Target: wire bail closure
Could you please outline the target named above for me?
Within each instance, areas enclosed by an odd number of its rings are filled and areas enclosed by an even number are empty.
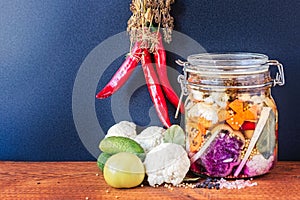
[[[179,112],[180,108],[181,105],[183,100],[183,96],[187,96],[188,95],[187,82],[187,75],[185,69],[187,68],[185,67],[189,65],[189,63],[187,62],[185,62],[178,59],[178,60],[175,61],[177,64],[183,67],[183,73],[184,73],[183,75],[179,75],[177,79],[178,83],[179,83],[181,88],[181,92],[178,104],[175,115],[175,119],[179,118],[178,117]]]
[[[277,66],[278,72],[276,74],[275,79],[273,79],[273,85],[272,85],[273,87],[277,85],[282,86],[285,84],[285,79],[284,74],[283,65],[276,60],[270,60],[266,63],[270,66]]]

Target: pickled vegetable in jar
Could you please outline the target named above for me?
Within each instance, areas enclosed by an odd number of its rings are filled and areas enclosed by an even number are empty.
[[[278,138],[278,114],[276,105],[271,95],[271,88],[277,85],[284,86],[284,81],[283,66],[277,61],[268,59],[267,55],[252,53],[205,53],[188,56],[186,63],[178,63],[184,66],[184,75],[180,75],[179,80],[181,80],[183,92],[187,97],[185,104],[185,128],[187,136],[186,151],[187,149],[191,162],[191,171],[197,174],[215,177],[238,178],[252,177],[268,173],[274,166],[277,160]],[[272,80],[270,66],[277,66],[277,70],[276,77]]]

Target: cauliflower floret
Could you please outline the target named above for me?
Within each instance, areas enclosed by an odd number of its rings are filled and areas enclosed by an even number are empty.
[[[238,95],[238,99],[239,99],[246,102],[249,101],[250,101],[251,97],[250,94],[246,93],[242,93]]]
[[[150,152],[149,151],[163,142],[163,134],[165,131],[165,129],[161,127],[155,126],[150,126],[142,131],[142,132],[135,137],[134,140],[140,144],[146,152]]]
[[[263,155],[259,154],[258,155],[254,155],[252,159],[248,161],[247,162],[245,168],[245,173],[250,176],[255,176],[267,173],[270,169],[272,166],[274,161],[274,157],[273,155],[268,158],[270,159],[265,159]]]
[[[218,122],[218,110],[214,106],[203,103],[197,103],[190,109],[188,113],[189,117],[203,117],[207,120],[212,122],[214,124]]]
[[[221,108],[225,108],[227,106],[227,102],[229,98],[229,97],[226,93],[225,95],[225,91],[223,92],[213,92],[208,95],[205,95],[205,93],[198,91],[193,90],[192,93],[194,99],[199,101],[203,101],[207,104],[211,104],[216,103],[216,105],[220,106]]]
[[[163,143],[158,146],[152,149],[146,156],[144,163],[147,175],[148,175],[148,181],[151,186],[159,185],[163,183],[170,183],[175,186],[182,182],[189,169],[190,165],[190,161],[186,152],[184,148],[180,145],[172,143]]]
[[[204,93],[196,90],[192,90],[191,92],[193,96],[193,98],[199,101],[203,100],[204,98]]]
[[[214,92],[216,93],[212,93],[211,96],[214,100],[215,103],[222,108],[226,108],[229,97],[224,91],[224,93],[220,92]]]
[[[253,104],[262,104],[264,99],[266,98],[265,95],[258,96],[256,95],[251,97],[251,102],[252,100]]]
[[[120,136],[127,137],[132,139],[137,136],[136,129],[136,125],[132,122],[124,121],[122,121],[112,126],[108,131],[105,137],[116,136]]]

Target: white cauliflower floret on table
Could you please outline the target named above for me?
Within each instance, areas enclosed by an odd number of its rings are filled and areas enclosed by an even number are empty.
[[[163,134],[165,131],[165,129],[161,127],[155,126],[150,126],[144,130],[133,139],[140,144],[146,152],[150,152],[149,151],[163,142]]]
[[[170,183],[174,185],[174,186],[180,184],[189,170],[190,165],[190,161],[186,152],[184,148],[180,145],[172,143],[163,143],[158,146],[152,149],[146,156],[144,163],[149,184],[152,186],[159,185],[163,183]]]
[[[124,121],[122,121],[116,124],[111,127],[110,128],[107,133],[105,137],[116,136],[121,136],[131,138],[131,139],[136,137],[137,133],[136,132],[136,125],[132,122]]]

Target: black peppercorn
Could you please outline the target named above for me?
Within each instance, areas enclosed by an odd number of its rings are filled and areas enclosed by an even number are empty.
[[[207,187],[209,189],[210,189],[214,188],[214,184],[213,183],[209,183]]]
[[[197,188],[203,188],[212,189],[214,188],[218,190],[219,188],[220,190],[220,183],[218,182],[219,180],[220,179],[216,178],[207,177],[206,179],[201,182],[198,182],[196,185]]]

